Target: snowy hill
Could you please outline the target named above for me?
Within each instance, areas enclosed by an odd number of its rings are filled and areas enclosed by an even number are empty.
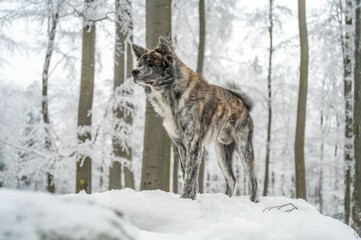
[[[280,197],[274,198],[270,197],[262,198],[259,204],[251,203],[247,197],[237,197],[229,198],[223,194],[206,194],[198,195],[197,200],[180,199],[178,195],[159,191],[148,191],[136,192],[129,189],[97,193],[91,195],[81,194],[72,194],[64,196],[54,196],[43,193],[22,192],[2,189],[0,193],[0,239],[112,239],[171,240],[198,239],[231,240],[235,239],[254,240],[266,240],[270,239],[285,240],[297,239],[308,240],[345,240],[360,239],[352,229],[337,220],[322,215],[312,206],[302,200],[296,200]],[[269,208],[290,203],[294,204],[279,208]]]

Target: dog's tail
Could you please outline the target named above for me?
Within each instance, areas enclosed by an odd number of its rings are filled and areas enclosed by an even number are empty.
[[[248,111],[251,112],[253,108],[254,104],[253,100],[245,93],[241,90],[240,86],[234,82],[226,81],[223,87],[230,92],[243,101]]]

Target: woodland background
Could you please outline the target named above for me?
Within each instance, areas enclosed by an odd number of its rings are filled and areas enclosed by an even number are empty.
[[[144,90],[133,83],[130,74],[134,61],[130,47],[132,42],[152,49],[156,46],[160,34],[171,40],[177,55],[187,64],[215,85],[227,80],[238,82],[256,103],[252,114],[255,124],[254,144],[260,195],[300,197],[315,205],[320,212],[350,224],[361,234],[361,109],[360,0],[334,0],[308,1],[305,8],[305,1],[269,0],[247,1],[243,0],[191,0],[187,1],[153,0],[107,0],[19,0],[0,2],[0,187],[46,191],[64,194],[84,190],[89,193],[129,187],[137,190],[156,189],[178,193],[183,185],[176,152],[151,106],[146,101]],[[200,193],[224,192],[225,182],[216,161],[213,146],[209,146],[201,169]],[[234,161],[237,177],[236,195],[248,195],[247,179],[240,161]]]

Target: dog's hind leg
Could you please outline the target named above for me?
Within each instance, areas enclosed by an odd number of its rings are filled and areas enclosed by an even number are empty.
[[[257,181],[254,168],[255,163],[253,147],[252,143],[253,133],[253,121],[249,118],[246,125],[241,126],[239,131],[237,132],[236,143],[237,150],[239,154],[242,161],[243,166],[244,166],[249,179],[249,185],[250,197],[251,201],[255,202],[259,202],[258,193]]]
[[[222,171],[226,181],[226,194],[230,197],[232,196],[236,183],[236,179],[233,172],[233,166],[232,168],[233,158],[233,154],[235,150],[236,146],[235,142],[231,142],[230,144],[226,145],[219,142],[215,143],[215,145],[216,150],[218,163]]]

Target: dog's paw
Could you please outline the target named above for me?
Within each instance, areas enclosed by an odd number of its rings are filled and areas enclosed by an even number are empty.
[[[251,195],[250,200],[255,203],[259,203],[259,197],[257,196],[252,196]]]
[[[195,200],[196,198],[196,194],[192,194],[182,193],[180,197],[180,198],[189,199]]]

